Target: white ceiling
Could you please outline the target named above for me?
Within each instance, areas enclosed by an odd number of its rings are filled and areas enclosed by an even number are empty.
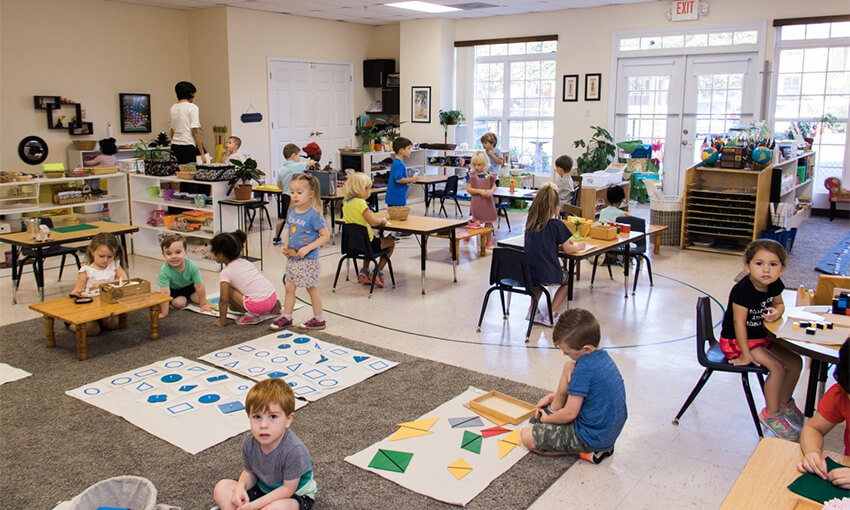
[[[226,5],[232,7],[308,17],[373,25],[385,25],[407,20],[427,18],[446,18],[457,19],[509,15],[621,4],[646,2],[659,0],[429,0],[433,3],[444,5],[461,7],[465,4],[471,4],[470,8],[460,11],[438,14],[429,14],[384,6],[383,4],[400,0],[203,0],[112,0],[120,2],[150,5],[185,10],[192,10]]]

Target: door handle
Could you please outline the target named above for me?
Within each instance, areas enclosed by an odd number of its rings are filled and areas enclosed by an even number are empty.
[[[310,132],[309,136],[313,136],[319,134],[316,132]]]
[[[687,146],[688,145],[688,141],[687,140],[683,140],[682,143],[683,146]]]
[[[317,132],[319,131],[315,132],[316,137],[317,136],[319,136],[323,135],[323,132]]]

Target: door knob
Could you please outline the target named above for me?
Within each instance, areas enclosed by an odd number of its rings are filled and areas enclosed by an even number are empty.
[[[312,132],[310,132],[309,136],[313,136],[317,134],[318,133]]]
[[[688,141],[687,140],[683,140],[682,143],[683,146],[687,146],[688,145]]]
[[[322,132],[317,132],[319,131],[315,132],[316,137],[317,136],[320,136],[324,133]]]

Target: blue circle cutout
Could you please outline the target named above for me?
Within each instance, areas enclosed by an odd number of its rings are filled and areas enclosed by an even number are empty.
[[[182,376],[178,374],[169,374],[162,377],[161,381],[165,383],[173,383],[181,380]]]
[[[294,335],[292,334],[294,333],[282,333],[277,336],[277,338],[287,338]]]
[[[216,394],[207,394],[202,396],[197,400],[201,403],[207,404],[216,402],[220,400],[220,396]]]
[[[283,372],[277,371],[275,371],[268,374],[267,374],[269,378],[277,378],[284,377],[289,374]]]
[[[281,344],[277,347],[280,349],[287,349],[291,348],[291,345],[286,343],[282,344]]]
[[[307,343],[311,340],[307,337],[298,337],[293,340],[294,343],[301,344]]]

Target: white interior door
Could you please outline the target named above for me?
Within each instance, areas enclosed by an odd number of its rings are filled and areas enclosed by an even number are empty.
[[[747,125],[755,118],[758,102],[758,88],[756,66],[757,53],[742,53],[740,54],[691,56],[687,58],[684,89],[684,97],[679,165],[681,172],[701,159],[701,148],[705,139],[723,135],[729,132],[730,128]],[[681,192],[681,184],[676,188]]]
[[[333,159],[338,147],[350,145],[353,134],[353,104],[352,69],[350,64],[321,63],[276,59],[269,59],[270,142],[272,169],[281,168],[283,160],[283,149],[287,143],[294,143],[301,147],[315,141],[323,150],[322,165]]]
[[[676,190],[676,163],[678,159],[678,134],[681,125],[682,83],[685,62],[683,57],[659,57],[620,59],[618,63],[618,75],[615,110],[615,141],[640,139],[646,143],[661,143],[662,148],[659,169],[661,176],[663,190]],[[671,166],[674,171],[667,171],[667,166]],[[674,162],[672,165],[667,164],[668,160]]]
[[[646,143],[662,142],[661,170],[664,195],[670,197],[679,197],[682,191],[684,171],[700,159],[701,146],[706,137],[726,134],[730,128],[748,124],[754,117],[759,103],[755,53],[731,53],[731,54],[675,56],[619,59],[615,109],[615,140],[641,139]]]

